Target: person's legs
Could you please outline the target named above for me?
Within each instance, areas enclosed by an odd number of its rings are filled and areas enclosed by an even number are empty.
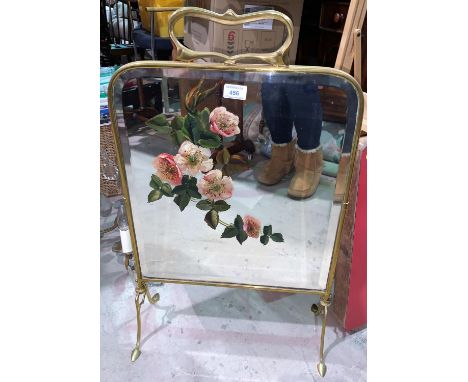
[[[295,141],[292,140],[292,117],[286,97],[285,88],[284,84],[262,83],[262,97],[263,113],[272,137],[272,147],[271,158],[257,174],[257,180],[261,183],[267,185],[272,185],[277,183],[292,170],[295,151]]]
[[[297,144],[300,149],[305,150],[311,150],[320,146],[320,139],[322,128],[323,115],[319,92],[316,84],[312,82],[305,83],[291,84],[287,86],[287,97],[292,116],[293,116],[294,124],[297,134]]]
[[[262,97],[263,114],[265,119],[266,124],[271,134],[273,143],[278,144],[286,144],[292,141],[292,135],[293,119],[291,114],[287,97],[287,86],[281,83],[263,83],[261,91]]]
[[[318,88],[314,82],[302,82],[305,80],[298,79],[296,83],[291,83],[288,87],[287,91],[289,104],[292,113],[297,134],[297,147],[294,164],[295,168],[295,174],[288,188],[288,195],[294,198],[307,198],[314,194],[319,184],[323,166],[323,156],[320,144],[320,138],[322,127],[322,110]]]

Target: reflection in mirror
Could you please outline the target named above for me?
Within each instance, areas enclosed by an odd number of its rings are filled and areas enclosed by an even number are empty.
[[[324,74],[273,72],[237,72],[176,68],[156,69],[139,69],[122,76],[114,96],[142,272],[145,277],[234,283],[320,290],[325,289],[345,184],[348,163],[356,127],[357,97],[353,88],[343,79]]]

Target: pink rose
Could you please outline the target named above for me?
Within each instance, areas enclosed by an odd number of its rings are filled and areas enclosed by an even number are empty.
[[[254,238],[258,238],[260,234],[261,226],[261,221],[254,217],[249,215],[245,215],[243,219],[244,224],[243,227],[244,231],[246,232],[248,236]]]
[[[162,153],[156,157],[153,161],[153,165],[159,178],[172,184],[173,185],[180,185],[182,180],[182,174],[180,170],[174,160],[174,157],[171,155],[166,153]]]
[[[211,113],[209,118],[210,124],[210,131],[219,135],[223,137],[230,137],[236,135],[240,133],[239,125],[239,117],[232,113],[227,111],[225,107],[216,107]]]
[[[210,157],[212,152],[208,149],[195,145],[189,141],[184,141],[181,145],[179,149],[178,153],[174,158],[174,160],[178,166],[183,172],[192,176],[196,175],[199,171],[206,172],[212,169],[213,165],[213,161]]]
[[[223,200],[227,199],[231,197],[233,192],[233,186],[232,179],[226,176],[222,176],[221,170],[216,169],[209,172],[200,179],[197,185],[200,193],[208,198],[208,199],[216,201],[217,200]]]

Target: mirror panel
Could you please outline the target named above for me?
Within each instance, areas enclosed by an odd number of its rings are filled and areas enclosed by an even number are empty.
[[[240,69],[189,68],[180,66],[165,68],[135,68],[122,73],[114,83],[112,99],[120,137],[142,273],[144,277],[230,283],[316,290],[325,290],[342,204],[342,196],[357,127],[358,92],[347,79],[335,75],[307,72],[257,70],[254,66]]]

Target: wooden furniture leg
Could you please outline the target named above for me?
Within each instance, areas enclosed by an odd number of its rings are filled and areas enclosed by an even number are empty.
[[[367,0],[351,0],[343,31],[340,45],[335,63],[335,68],[350,73],[355,56],[354,51],[355,51],[354,38],[354,31],[357,29],[361,30],[365,19],[367,7]]]
[[[361,29],[356,29],[353,34],[354,40],[354,76],[357,81],[361,86],[362,84],[362,64],[361,43]]]

